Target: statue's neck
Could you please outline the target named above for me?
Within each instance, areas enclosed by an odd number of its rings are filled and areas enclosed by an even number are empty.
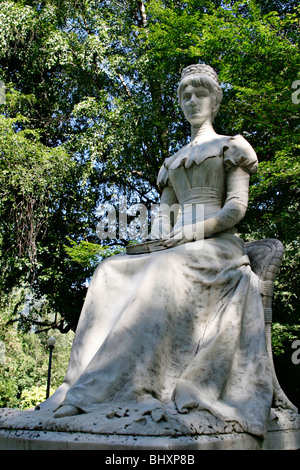
[[[191,129],[191,141],[195,140],[196,139],[200,139],[205,138],[205,140],[210,137],[212,137],[216,134],[211,123],[212,122],[206,122],[200,126],[192,126]]]

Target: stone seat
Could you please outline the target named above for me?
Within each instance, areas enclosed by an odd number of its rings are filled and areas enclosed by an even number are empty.
[[[270,360],[273,382],[273,408],[279,407],[297,412],[297,409],[286,396],[279,383],[277,378],[273,360],[271,333],[272,319],[272,304],[274,288],[274,282],[281,265],[284,251],[284,246],[278,239],[269,238],[245,243],[245,254],[247,254],[250,260],[251,268],[259,278],[259,282],[265,318],[266,340],[268,353]]]

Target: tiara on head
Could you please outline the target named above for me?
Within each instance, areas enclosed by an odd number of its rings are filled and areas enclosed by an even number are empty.
[[[183,69],[181,75],[181,80],[185,78],[186,76],[194,74],[198,74],[205,75],[212,79],[217,85],[220,85],[217,73],[215,71],[211,66],[204,64],[193,64]]]

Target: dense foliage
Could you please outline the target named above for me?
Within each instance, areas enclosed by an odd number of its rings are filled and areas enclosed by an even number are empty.
[[[291,362],[291,342],[299,336],[299,116],[300,97],[294,89],[300,79],[299,28],[299,8],[296,1],[147,0],[65,0],[11,0],[0,2],[0,79],[6,85],[5,103],[0,106],[0,208],[1,317],[6,318],[4,324],[24,335],[51,328],[65,332],[75,327],[86,290],[86,281],[101,258],[112,254],[126,244],[129,240],[99,241],[96,236],[97,206],[108,201],[117,207],[120,196],[126,196],[129,205],[139,202],[149,205],[157,202],[156,175],[162,162],[189,139],[189,128],[179,108],[176,95],[178,79],[182,68],[194,62],[207,62],[218,71],[224,93],[224,100],[215,123],[216,131],[223,134],[243,134],[256,150],[260,161],[258,173],[252,179],[249,210],[239,229],[245,240],[273,237],[281,240],[285,246],[285,258],[277,280],[274,304],[274,350],[281,370],[290,370],[287,380],[291,397],[299,395],[299,367]],[[20,300],[15,292],[24,292]]]

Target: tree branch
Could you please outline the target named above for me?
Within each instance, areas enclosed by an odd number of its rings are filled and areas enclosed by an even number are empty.
[[[129,97],[131,98],[132,96],[130,91],[125,81],[123,76],[119,73],[118,72],[118,76],[121,82],[125,89],[128,96]]]
[[[146,13],[145,6],[143,1],[138,1],[137,4],[138,2],[139,11],[141,16],[143,28],[147,26],[147,18]]]

